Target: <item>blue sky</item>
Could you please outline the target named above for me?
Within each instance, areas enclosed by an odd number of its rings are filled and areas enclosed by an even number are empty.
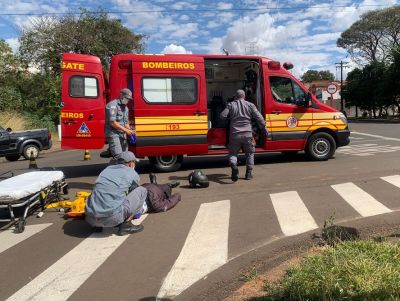
[[[146,53],[222,53],[223,47],[233,54],[254,54],[266,56],[281,61],[291,61],[295,67],[293,71],[298,77],[308,69],[329,70],[339,77],[334,65],[341,60],[350,61],[345,50],[336,47],[336,41],[340,34],[359,18],[361,14],[371,10],[378,9],[400,4],[400,0],[366,0],[360,1],[352,0],[326,1],[304,0],[281,1],[271,0],[245,0],[231,1],[189,0],[182,1],[162,0],[57,0],[0,0],[0,38],[6,40],[15,50],[18,46],[18,41],[22,28],[31,24],[38,15],[48,15],[79,11],[79,7],[94,11],[100,8],[109,12],[111,16],[121,19],[124,25],[136,33],[141,33],[147,36]],[[350,66],[356,66],[350,62]]]

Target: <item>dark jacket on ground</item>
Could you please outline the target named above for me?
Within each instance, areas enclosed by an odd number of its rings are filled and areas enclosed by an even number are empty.
[[[149,212],[163,212],[168,210],[172,208],[181,200],[181,196],[178,192],[171,195],[172,191],[171,187],[167,184],[156,184],[146,183],[141,186],[146,188],[148,192],[148,196],[146,200]]]

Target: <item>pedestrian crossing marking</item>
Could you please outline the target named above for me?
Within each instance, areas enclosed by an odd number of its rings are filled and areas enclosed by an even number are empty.
[[[339,195],[363,217],[371,216],[386,213],[392,212],[392,211],[374,198],[369,194],[354,184],[350,182],[346,183],[334,185],[331,186]]]
[[[286,192],[270,194],[271,200],[279,222],[282,232],[287,236],[291,236],[306,232],[314,229],[319,228],[305,205],[296,191],[288,191]]]
[[[193,223],[182,249],[172,268],[165,279],[158,294],[157,298],[169,297],[173,297],[178,295],[190,286],[214,270],[225,264],[228,259],[228,239],[230,208],[230,200],[223,200],[212,203],[206,203],[202,204]]]
[[[8,301],[31,300],[50,300],[55,301],[68,299],[105,261],[130,235],[120,236],[113,234],[114,228],[106,228],[100,233],[94,233],[84,240],[78,245],[39,275],[18,291],[6,300]],[[143,215],[141,220],[144,220],[147,215]]]
[[[353,144],[355,145],[346,146],[342,147],[337,150],[338,153],[350,155],[363,156],[369,156],[374,155],[378,153],[383,153],[399,151],[400,150],[400,146],[383,145],[373,144]]]
[[[51,225],[53,224],[51,223],[46,223],[44,224],[31,225],[25,226],[24,232],[20,233],[14,233],[14,229],[8,229],[1,232],[0,233],[0,253],[1,253],[19,243],[40,232]]]
[[[392,175],[394,176],[381,177],[381,179],[399,188],[400,188],[400,175]]]

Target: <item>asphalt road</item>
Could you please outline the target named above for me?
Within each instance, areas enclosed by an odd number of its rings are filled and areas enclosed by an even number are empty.
[[[251,182],[243,180],[245,166],[240,167],[240,180],[236,183],[231,182],[226,157],[186,158],[181,171],[156,175],[159,183],[175,180],[181,181],[181,186],[175,190],[182,194],[182,201],[172,211],[145,216],[142,222],[145,228],[143,232],[129,236],[119,237],[110,232],[95,234],[83,220],[65,220],[60,212],[48,209],[42,218],[29,217],[25,233],[17,234],[3,224],[0,235],[0,300],[65,300],[83,300],[87,299],[106,300],[154,300],[156,296],[165,300],[178,295],[182,300],[195,299],[198,291],[198,281],[206,279],[208,274],[216,270],[226,278],[239,277],[235,273],[240,267],[240,259],[261,247],[282,241],[316,233],[328,217],[334,215],[335,222],[366,223],[373,218],[375,223],[384,222],[386,216],[400,210],[400,124],[350,124],[351,133],[351,145],[337,150],[335,157],[327,162],[310,162],[301,154],[291,160],[280,154],[265,154],[256,156],[255,177]],[[83,151],[60,151],[44,153],[37,160],[39,167],[57,167],[64,171],[70,187],[70,197],[73,198],[76,191],[90,191],[97,176],[106,165],[108,160],[99,158],[99,151],[91,151],[91,161],[83,161]],[[209,176],[210,187],[206,189],[192,189],[188,187],[187,176],[191,170],[199,168]],[[28,161],[8,162],[1,160],[0,173],[28,167]],[[142,160],[137,168],[143,183],[148,181],[149,166],[146,160]],[[237,270],[230,268],[234,262]]]

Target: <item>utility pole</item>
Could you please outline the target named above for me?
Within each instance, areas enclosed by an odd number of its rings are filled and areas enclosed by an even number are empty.
[[[336,68],[340,68],[340,100],[341,112],[344,112],[344,106],[342,90],[343,84],[343,68],[350,68],[346,65],[349,63],[341,61],[339,62],[341,63],[335,63],[336,67]]]

